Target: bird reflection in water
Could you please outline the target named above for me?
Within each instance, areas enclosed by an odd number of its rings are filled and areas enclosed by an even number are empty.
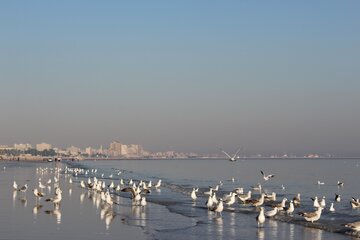
[[[146,226],[146,208],[143,207],[138,205],[132,205],[132,214],[134,218],[135,225],[141,226],[144,227]]]
[[[230,236],[236,237],[236,227],[235,214],[236,216],[235,212],[230,212],[229,216],[230,214],[229,233],[232,235]]]
[[[223,220],[222,216],[216,216],[214,219],[216,226],[216,230],[218,235],[222,237],[223,233]]]
[[[69,192],[68,190],[69,194],[70,197],[72,194],[72,188],[69,188]]]
[[[13,193],[13,208],[15,208],[15,204],[17,195],[17,190],[14,190]]]
[[[319,229],[311,228],[304,228],[304,234],[303,239],[322,240],[320,239],[322,239],[322,235],[323,231]]]
[[[270,219],[268,222],[270,230],[270,238],[275,239],[279,238],[278,237],[278,222],[275,220]]]
[[[26,208],[27,206],[27,201],[26,197],[23,197],[19,198],[19,200],[24,207]]]
[[[264,240],[265,238],[265,232],[263,227],[261,228],[257,228],[257,234],[258,240]]]
[[[43,205],[37,204],[36,204],[33,209],[33,213],[34,217],[35,218],[37,214],[38,214],[40,209],[44,206]]]
[[[49,215],[52,215],[56,217],[57,224],[60,224],[61,222],[61,216],[60,205],[58,204],[54,204],[54,210],[46,210],[45,213]]]
[[[100,216],[101,220],[104,220],[106,225],[106,230],[108,230],[112,222],[116,215],[113,211],[110,205],[106,204],[102,204],[104,205],[101,205]]]
[[[85,197],[85,193],[81,193],[80,196],[80,203],[83,204]]]

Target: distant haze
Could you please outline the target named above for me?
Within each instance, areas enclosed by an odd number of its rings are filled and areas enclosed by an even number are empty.
[[[246,153],[328,153],[340,156],[360,156],[360,1],[306,1],[296,2],[274,1],[268,2],[242,1],[43,1],[0,1],[0,144],[47,142],[60,147],[75,145],[81,147],[107,145],[114,140],[126,143],[142,144],[146,150],[155,151],[170,150],[203,153],[218,153],[220,147],[232,153],[241,145]]]

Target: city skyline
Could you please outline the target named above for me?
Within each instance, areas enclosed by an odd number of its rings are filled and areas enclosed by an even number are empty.
[[[245,152],[304,153],[314,152],[339,156],[360,156],[360,97],[358,93],[360,86],[360,31],[359,1],[282,2],[220,1],[199,2],[187,1],[176,2],[156,1],[125,2],[66,1],[0,1],[1,30],[0,47],[0,110],[0,144],[23,142],[37,143],[48,142],[56,146],[99,146],[117,139],[140,144],[154,151],[175,150],[181,152],[218,153],[220,147],[230,152],[244,146]]]

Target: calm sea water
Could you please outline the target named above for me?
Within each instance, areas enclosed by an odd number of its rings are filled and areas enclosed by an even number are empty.
[[[0,172],[1,187],[0,230],[3,234],[0,239],[33,239],[74,237],[78,239],[117,239],[121,236],[142,239],[286,239],[350,239],[349,231],[340,224],[360,220],[360,210],[352,210],[349,202],[352,197],[360,198],[360,169],[358,160],[329,159],[303,160],[250,159],[231,162],[222,159],[214,160],[191,160],[135,160],[64,162],[58,165],[64,169],[66,164],[70,167],[79,167],[89,169],[98,169],[96,174],[72,176],[73,184],[68,183],[70,176],[61,173],[59,176],[64,194],[60,215],[46,210],[54,211],[53,206],[40,200],[41,208],[36,209],[37,203],[30,189],[36,186],[39,176],[44,183],[53,175],[49,172],[44,175],[35,174],[36,167],[55,167],[55,163],[0,163],[1,169],[6,168]],[[293,217],[280,216],[273,220],[266,220],[263,228],[258,228],[255,220],[257,213],[255,209],[236,203],[230,209],[226,208],[220,218],[205,208],[206,196],[202,194],[211,186],[217,185],[222,180],[218,197],[238,187],[243,187],[245,192],[258,183],[262,184],[264,192],[276,191],[278,202],[284,197],[291,199],[299,192],[302,198],[302,206],[295,210]],[[79,181],[95,176],[101,179],[102,175],[108,185],[112,181],[117,185],[122,177],[127,183],[130,179],[137,181],[142,180],[155,182],[162,178],[163,184],[159,191],[154,190],[147,197],[149,204],[145,208],[131,205],[130,195],[126,193],[113,193],[119,204],[110,209],[114,214],[112,220],[101,219],[103,208],[89,192],[79,187]],[[327,204],[320,220],[313,224],[305,222],[296,212],[313,209],[311,197],[325,195]],[[27,193],[16,192],[14,197],[11,184],[14,179],[20,184],[28,183],[30,187]],[[335,193],[340,193],[342,198],[341,203],[335,203],[335,214],[328,211],[331,202],[334,202]],[[193,187],[200,187],[197,201],[193,202],[189,196]],[[260,173],[260,169],[269,174],[275,174],[274,178],[265,182]],[[338,187],[337,181],[345,182],[344,187]],[[325,182],[318,186],[317,181]],[[49,195],[54,190],[50,188]],[[283,184],[285,189],[280,188]]]

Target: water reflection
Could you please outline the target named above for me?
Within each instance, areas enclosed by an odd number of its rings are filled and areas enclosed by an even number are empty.
[[[19,198],[19,200],[24,207],[26,208],[27,206],[27,201],[26,197],[23,197]]]
[[[270,219],[268,222],[270,227],[270,236],[272,239],[276,239],[278,236],[278,222],[275,220]]]
[[[113,211],[110,205],[106,204],[102,204],[101,206],[100,215],[100,219],[105,221],[106,226],[106,230],[108,230],[116,214]]]
[[[257,236],[259,240],[264,240],[265,238],[265,232],[263,227],[261,228],[257,228]]]
[[[72,193],[72,188],[69,188],[69,192],[68,190],[69,194],[69,197],[71,197]]]
[[[14,190],[13,192],[13,196],[12,201],[13,199],[12,203],[13,201],[13,208],[15,208],[15,204],[17,195],[17,190]]]
[[[144,227],[146,226],[146,208],[145,208],[141,206],[136,205],[132,205],[132,214],[134,218],[134,221],[135,225],[141,226]]]
[[[36,204],[33,209],[33,211],[34,219],[35,219],[37,215],[39,212],[39,211],[43,206],[44,205]]]
[[[304,228],[304,239],[307,239],[318,240],[322,239],[322,235],[323,231],[318,229],[310,228]]]
[[[290,224],[289,231],[289,240],[294,240],[295,236],[295,228],[294,224]]]
[[[216,231],[219,238],[220,239],[224,238],[223,237],[223,218],[220,216],[218,216],[214,218],[216,226]]]
[[[80,203],[83,204],[85,197],[85,193],[81,193],[80,196]]]
[[[52,215],[56,217],[57,224],[60,224],[61,222],[61,216],[60,205],[58,204],[54,204],[54,209],[52,210],[46,210],[45,213],[49,215]]]

